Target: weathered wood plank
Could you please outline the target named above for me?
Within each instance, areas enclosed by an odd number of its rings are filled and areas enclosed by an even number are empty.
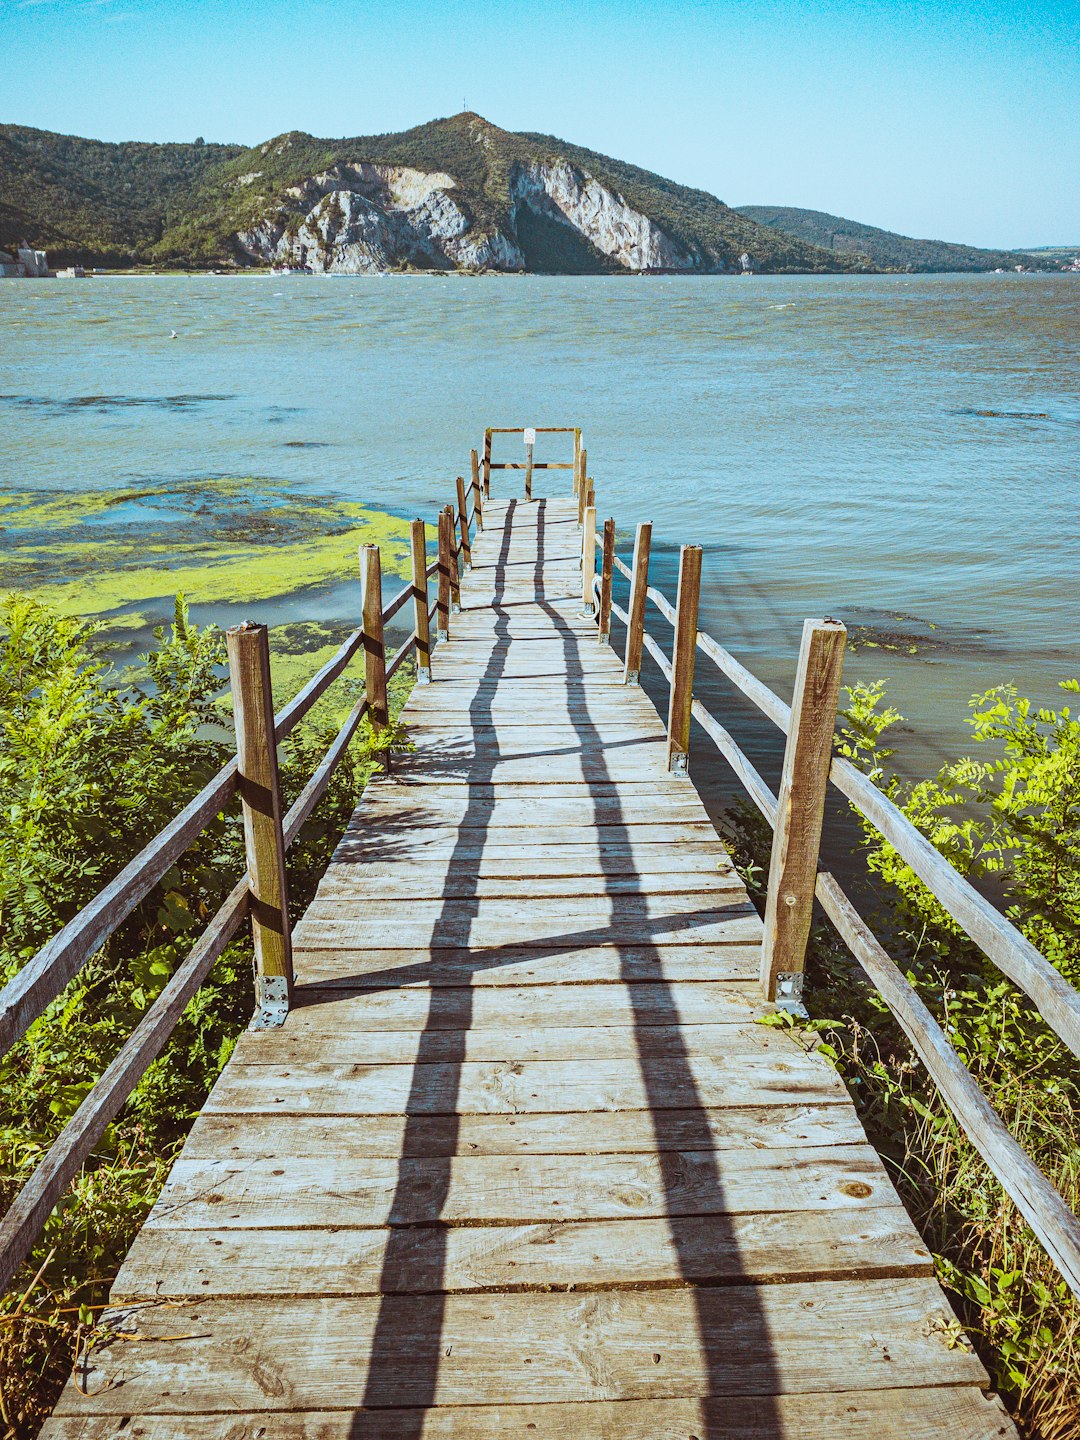
[[[180,1230],[145,1228],[134,1243],[111,1291],[113,1302],[168,1296],[332,1295],[542,1289],[586,1289],[687,1282],[733,1283],[932,1274],[932,1260],[901,1205],[861,1209],[855,1219],[847,1212],[755,1213],[498,1226],[417,1226],[392,1235],[387,1229]]]
[[[340,986],[358,989],[391,985],[460,986],[597,983],[601,982],[750,980],[759,974],[760,944],[733,944],[724,946],[600,944],[585,931],[557,946],[539,944],[532,949],[520,944],[484,949],[464,946],[446,949],[403,948],[323,948],[297,945],[294,954],[297,980],[307,986]]]
[[[867,1208],[900,1203],[876,1153],[866,1144],[831,1150],[717,1150],[643,1155],[414,1158],[366,1160],[360,1172],[352,1158],[279,1156],[266,1160],[178,1160],[145,1225],[146,1229],[237,1229],[451,1225],[478,1222],[529,1222],[815,1211],[846,1212],[853,1227]]]
[[[661,1126],[648,1111],[586,1112],[551,1114],[416,1116],[367,1116],[361,1126],[350,1116],[292,1116],[284,1130],[278,1115],[201,1113],[183,1151],[185,1159],[269,1159],[277,1155],[320,1158],[328,1153],[360,1163],[368,1157],[435,1157],[491,1155],[648,1154],[716,1148],[792,1149],[865,1144],[865,1136],[851,1106],[810,1101],[792,1105],[768,1105],[664,1111]]]
[[[354,993],[300,989],[281,1034],[320,1036],[341,1028],[353,1035],[364,1031],[462,1029],[469,1031],[584,1026],[603,1028],[681,1024],[695,1025],[749,1023],[767,1011],[750,982],[657,984],[642,982],[632,987],[606,984],[507,986],[496,991],[489,987],[461,987],[434,992],[408,987]]]
[[[329,1392],[340,1406],[468,1404],[483,1394],[489,1403],[613,1400],[717,1395],[729,1392],[763,1395],[941,1384],[986,1384],[987,1376],[976,1356],[953,1347],[951,1312],[935,1282],[913,1277],[899,1287],[893,1280],[568,1294],[454,1295],[434,1304],[430,1296],[278,1299],[274,1304],[225,1300],[175,1306],[141,1305],[111,1316],[116,1327],[149,1340],[176,1334],[188,1339],[139,1344],[136,1364],[130,1342],[96,1346],[80,1368],[85,1398],[66,1390],[57,1409],[62,1414],[76,1404],[82,1414],[152,1411],[166,1392],[173,1412],[293,1411],[324,1406]]]
[[[1016,1434],[999,1401],[972,1386],[766,1396],[726,1395],[713,1399],[665,1398],[661,1400],[579,1403],[443,1406],[422,1409],[326,1410],[274,1414],[273,1440],[392,1440],[503,1440],[520,1434],[531,1440],[689,1440],[705,1436],[723,1436],[725,1440],[812,1440],[843,1435],[846,1440],[1006,1440]],[[257,1440],[268,1433],[264,1409],[243,1414],[173,1415],[153,1420],[151,1429],[126,1415],[93,1418],[59,1417],[47,1423],[41,1440],[129,1440],[153,1435],[156,1440]]]
[[[298,1114],[388,1114],[505,1113],[642,1110],[724,1105],[817,1102],[848,1103],[847,1093],[835,1071],[822,1059],[793,1047],[785,1054],[746,1051],[729,1057],[695,1056],[651,1064],[625,1060],[462,1062],[403,1065],[321,1064],[315,1060],[293,1062],[287,1067],[231,1063],[220,1076],[204,1107],[210,1112]]]
[[[606,943],[631,946],[635,944],[708,946],[752,943],[761,937],[761,923],[751,904],[742,902],[720,907],[694,895],[620,896],[613,897],[549,899],[550,912],[529,910],[526,902],[506,899],[413,901],[405,914],[391,902],[359,901],[348,904],[315,901],[296,928],[294,942],[297,949],[346,949],[396,947],[404,940],[417,947],[486,949],[526,944],[551,946],[558,943],[577,948]],[[557,913],[556,906],[565,906],[566,914]]]
[[[459,863],[430,864],[418,862],[415,870],[400,874],[404,867],[387,862],[335,867],[337,874],[327,873],[318,893],[326,900],[377,899],[384,896],[390,883],[399,901],[476,898],[512,898],[526,890],[535,900],[596,895],[666,895],[690,892],[701,897],[740,896],[744,893],[738,878],[718,872],[712,855],[689,855],[684,869],[642,872],[639,857],[630,856],[598,857],[572,864],[565,861],[488,860],[480,854],[477,858],[483,874],[465,873]]]
[[[335,1025],[332,1006],[323,1006],[323,1029],[287,1026],[272,1032],[246,1032],[239,1037],[234,1053],[237,1064],[302,1065],[317,1058],[319,1064],[355,1064],[366,1065],[471,1062],[505,1062],[619,1059],[680,1059],[687,1056],[733,1057],[768,1052],[785,1057],[795,1043],[783,1034],[748,1023],[747,1011],[741,1008],[729,1023],[690,1023],[605,1026],[539,1024],[524,1030],[508,1023],[500,1029],[451,1029],[441,1025],[432,1034],[421,1028],[411,1030],[351,1032],[340,1020]]]

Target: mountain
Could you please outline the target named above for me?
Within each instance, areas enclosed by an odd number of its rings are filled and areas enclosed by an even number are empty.
[[[915,239],[818,211],[789,207],[759,206],[736,206],[742,215],[777,232],[844,256],[864,256],[876,269],[909,272],[950,272],[989,271],[1023,265],[1029,268],[1059,268],[1051,256],[1032,257],[1032,253],[988,250],[940,241]]]
[[[276,263],[344,273],[370,273],[403,268],[588,273],[649,272],[715,273],[742,269],[742,256],[754,270],[777,272],[844,272],[870,269],[865,259],[822,248],[749,219],[706,192],[676,184],[650,172],[545,135],[508,133],[469,111],[395,134],[328,140],[293,131],[256,146],[130,143],[114,145],[15,126],[0,126],[0,249],[24,242],[49,251],[54,262],[109,265],[138,263],[190,267]]]
[[[169,217],[178,214],[204,174],[241,152],[241,146],[194,144],[107,143],[11,125],[0,125],[0,248],[8,249],[24,240],[62,263],[87,257],[100,264],[130,264],[146,256],[167,228]]]

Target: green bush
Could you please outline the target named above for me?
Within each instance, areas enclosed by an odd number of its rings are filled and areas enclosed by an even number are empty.
[[[220,631],[191,625],[181,596],[170,633],[157,630],[141,688],[100,658],[97,625],[61,616],[29,598],[12,595],[0,601],[0,979],[5,981],[191,799],[233,753],[231,717],[224,699],[224,648]],[[106,1299],[109,1283],[163,1182],[174,1155],[253,1009],[250,945],[239,939],[228,948],[187,1008],[174,1034],[51,1217],[42,1241],[0,1307],[0,1412],[5,1438],[35,1436],[69,1372],[76,1347]],[[215,821],[0,1063],[0,1203],[7,1205],[160,991],[245,867],[240,818],[234,807]],[[290,902],[297,911],[305,907],[385,742],[363,728],[289,855]],[[357,683],[342,678],[335,699],[321,700],[285,746],[281,779],[287,802],[296,796],[324,752]]]
[[[834,934],[822,927],[813,938],[810,1006],[875,1144],[882,1153],[983,1358],[1026,1433],[1041,1440],[1074,1440],[1080,1432],[1080,1309],[1037,1240],[945,1106],[902,1032]],[[1080,721],[1067,709],[1037,708],[1007,685],[973,698],[969,717],[978,753],[946,764],[933,779],[906,781],[893,769],[887,733],[904,718],[887,704],[884,683],[852,687],[842,721],[840,752],[861,766],[958,870],[1003,905],[1013,922],[1075,986],[1080,980]],[[865,855],[880,904],[873,923],[1001,1117],[1075,1210],[1080,1208],[1080,1086],[1075,1058],[1020,991],[991,964],[895,851],[868,822],[862,821]],[[1076,694],[1080,687],[1071,679],[1061,689]]]

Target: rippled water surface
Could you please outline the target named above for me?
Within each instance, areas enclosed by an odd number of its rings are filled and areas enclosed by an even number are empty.
[[[285,478],[299,490],[341,493],[404,514],[431,513],[486,424],[582,424],[602,515],[612,513],[627,536],[636,519],[652,518],[660,574],[670,588],[678,543],[705,545],[703,624],[780,690],[788,691],[801,618],[824,613],[900,637],[901,651],[857,647],[848,674],[891,677],[893,700],[916,724],[905,758],[919,765],[963,743],[962,709],[972,690],[1009,679],[1049,701],[1057,681],[1080,670],[1078,447],[1080,440],[1080,276],[675,279],[202,277],[8,282],[0,286],[0,459],[6,484],[18,488],[107,488],[223,475]],[[554,471],[548,491],[568,484]]]

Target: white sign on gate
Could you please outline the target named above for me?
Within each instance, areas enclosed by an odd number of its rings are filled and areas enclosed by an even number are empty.
[[[536,432],[535,428],[524,428],[524,444],[527,446],[534,446],[536,441]]]

